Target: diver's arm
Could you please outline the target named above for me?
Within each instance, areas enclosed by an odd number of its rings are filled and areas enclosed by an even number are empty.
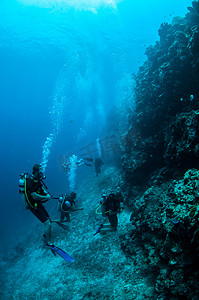
[[[73,210],[73,207],[70,211],[72,212],[75,211],[84,210],[83,206],[81,209],[81,207],[79,208],[74,208]]]
[[[33,192],[32,194],[31,192],[31,197],[35,200],[37,201],[50,200],[51,196],[48,194],[43,196],[35,192]]]

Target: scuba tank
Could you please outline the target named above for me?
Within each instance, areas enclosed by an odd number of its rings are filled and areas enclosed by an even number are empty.
[[[25,177],[26,173],[22,173],[21,175],[20,173],[19,186],[19,192],[20,194],[24,194],[25,192]]]
[[[61,212],[61,209],[63,201],[63,196],[60,196],[58,200],[57,210],[60,212]]]
[[[25,195],[25,181],[28,174],[26,173],[22,173],[21,175],[20,173],[19,186],[19,192],[21,197],[22,203],[23,201],[23,207],[24,205],[27,210],[28,207]]]

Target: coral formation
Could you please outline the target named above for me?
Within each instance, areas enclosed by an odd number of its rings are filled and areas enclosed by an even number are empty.
[[[158,295],[169,297],[172,295],[178,297],[182,295],[186,295],[188,299],[196,299],[197,291],[192,291],[192,285],[196,284],[195,280],[197,280],[199,273],[198,269],[194,267],[198,264],[199,260],[198,236],[199,228],[199,196],[197,187],[199,183],[199,171],[195,169],[190,169],[184,175],[183,179],[166,181],[158,185],[153,185],[145,191],[141,198],[134,201],[134,211],[131,217],[132,224],[134,228],[134,234],[133,239],[126,240],[123,244],[123,248],[128,254],[133,252],[135,242],[134,239],[141,244],[147,259],[148,266],[155,276],[155,289]],[[124,246],[127,242],[127,247]]]
[[[198,242],[199,230],[199,197],[198,193],[199,175],[199,164],[198,160],[199,150],[199,126],[198,122],[199,94],[199,1],[193,1],[192,6],[188,8],[189,12],[184,18],[175,17],[171,24],[165,23],[160,26],[159,32],[160,40],[146,50],[147,60],[141,68],[135,77],[136,85],[135,93],[136,101],[136,108],[128,130],[123,136],[122,145],[123,153],[122,160],[126,183],[129,193],[129,204],[133,210],[131,217],[132,227],[131,234],[124,236],[121,243],[123,251],[129,256],[133,256],[138,245],[142,248],[146,260],[145,265],[153,281],[156,295],[156,299],[198,299],[199,291],[197,284],[199,273],[197,266],[199,262],[199,246]]]

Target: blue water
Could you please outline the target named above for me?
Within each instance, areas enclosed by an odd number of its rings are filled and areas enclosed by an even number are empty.
[[[67,1],[1,0],[0,5],[0,95],[1,105],[0,114],[1,140],[0,157],[1,161],[0,178],[1,189],[0,234],[4,239],[11,234],[15,235],[17,229],[24,226],[31,221],[21,208],[18,192],[18,175],[24,171],[30,172],[34,163],[42,160],[43,147],[48,137],[52,137],[52,143],[48,147],[49,152],[46,163],[47,184],[55,195],[65,192],[66,179],[63,175],[58,162],[59,155],[69,152],[77,153],[81,147],[102,137],[108,114],[114,106],[120,106],[122,100],[127,96],[131,82],[131,74],[135,73],[145,60],[145,48],[158,39],[158,28],[162,22],[170,22],[175,15],[184,16],[191,1],[185,0],[174,0],[161,1],[157,0],[91,1]]]

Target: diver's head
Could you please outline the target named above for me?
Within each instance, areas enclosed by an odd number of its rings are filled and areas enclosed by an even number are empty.
[[[76,198],[76,193],[75,192],[71,192],[70,196],[74,199]]]
[[[41,165],[39,164],[35,164],[33,167],[33,175],[35,179],[40,180],[44,179],[45,177],[41,169]]]

